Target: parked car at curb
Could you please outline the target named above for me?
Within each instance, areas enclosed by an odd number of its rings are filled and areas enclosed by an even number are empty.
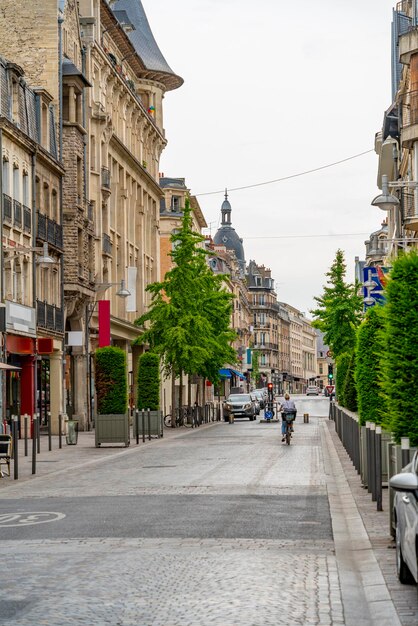
[[[306,395],[319,395],[319,390],[317,386],[308,386],[307,388]]]
[[[401,473],[394,476],[390,479],[390,487],[395,490],[395,494],[393,506],[393,511],[396,528],[396,568],[399,581],[404,584],[418,583],[418,452],[416,452],[411,463],[404,468]]]
[[[250,394],[236,394],[228,396],[228,397],[224,404],[224,420],[228,422],[230,414],[236,417],[248,417],[251,421],[256,419],[256,408]]]

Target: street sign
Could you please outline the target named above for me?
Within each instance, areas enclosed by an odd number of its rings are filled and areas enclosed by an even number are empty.
[[[327,391],[330,395],[334,390],[334,385],[327,385],[326,388]]]

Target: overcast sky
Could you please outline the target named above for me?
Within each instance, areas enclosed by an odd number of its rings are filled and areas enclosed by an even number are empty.
[[[161,171],[168,177],[184,177],[191,193],[197,196],[213,236],[219,225],[223,194],[204,195],[210,192],[260,183],[319,167],[374,148],[374,134],[381,129],[384,111],[391,105],[390,40],[393,0],[387,0],[206,0],[143,0],[143,4],[158,44],[168,63],[185,81],[182,87],[165,95],[164,123],[168,144],[162,156]],[[314,305],[313,296],[321,294],[327,271],[339,246],[345,251],[349,280],[353,279],[354,258],[365,254],[364,241],[371,232],[378,229],[385,214],[369,205],[376,193],[377,156],[372,152],[340,165],[290,180],[230,193],[233,227],[243,239],[246,258],[271,268],[279,300],[287,302],[307,313]]]

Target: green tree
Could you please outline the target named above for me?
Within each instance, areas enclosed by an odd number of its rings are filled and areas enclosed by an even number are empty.
[[[158,410],[160,407],[160,360],[157,354],[150,352],[146,352],[140,356],[138,364],[137,383],[137,408],[141,410],[143,409]]]
[[[324,333],[324,341],[330,348],[335,358],[346,352],[351,352],[355,349],[356,335],[356,328],[360,322],[360,316],[362,309],[362,299],[358,292],[358,286],[345,282],[346,270],[346,265],[344,261],[344,254],[341,250],[337,250],[335,259],[330,269],[326,274],[328,286],[324,286],[323,296],[315,297],[318,307],[310,311],[314,318],[312,325]]]
[[[96,349],[95,356],[95,380],[97,403],[97,410],[98,414],[124,414],[127,410],[127,387],[126,356],[125,351],[118,347],[112,346]]]
[[[152,301],[148,311],[134,322],[139,327],[148,326],[136,342],[149,344],[152,351],[160,356],[165,374],[173,376],[173,380],[184,373],[191,375],[197,374],[215,382],[219,379],[218,370],[226,363],[236,363],[236,354],[231,344],[236,335],[230,328],[233,295],[225,290],[224,284],[225,276],[214,274],[207,264],[208,251],[201,246],[205,238],[192,230],[192,223],[190,201],[186,199],[181,228],[170,237],[173,244],[171,255],[174,265],[161,282],[152,283],[146,288],[152,295]],[[175,407],[173,383],[172,407]],[[181,394],[178,403],[182,404]]]
[[[381,380],[382,376],[381,367],[382,356],[385,348],[384,336],[383,332],[385,323],[384,308],[380,306],[373,306],[368,310],[365,318],[357,331],[357,348],[356,353],[355,376],[360,424],[364,425],[367,421],[380,424],[385,416],[384,399],[381,389]]]
[[[414,251],[399,257],[394,261],[386,289],[386,304],[385,309],[386,317],[385,338],[386,342],[383,363],[383,386],[387,401],[388,411],[391,417],[391,429],[397,441],[402,437],[409,437],[412,446],[418,446],[418,356],[417,352],[418,340],[418,254]]]
[[[256,350],[252,350],[252,366],[251,379],[254,385],[254,387],[257,387],[259,382],[260,376],[259,362],[260,358],[260,352]]]

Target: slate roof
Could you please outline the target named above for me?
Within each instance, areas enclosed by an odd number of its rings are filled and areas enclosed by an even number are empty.
[[[166,85],[167,89],[174,89],[178,87],[183,83],[183,79],[175,74],[165,59],[158,46],[152,32],[144,9],[141,0],[116,0],[112,6],[112,10],[117,18],[123,14],[127,15],[134,28],[131,32],[126,32],[129,39],[148,70],[156,73],[161,75],[160,79]],[[165,77],[171,77],[170,81],[164,80]]]

